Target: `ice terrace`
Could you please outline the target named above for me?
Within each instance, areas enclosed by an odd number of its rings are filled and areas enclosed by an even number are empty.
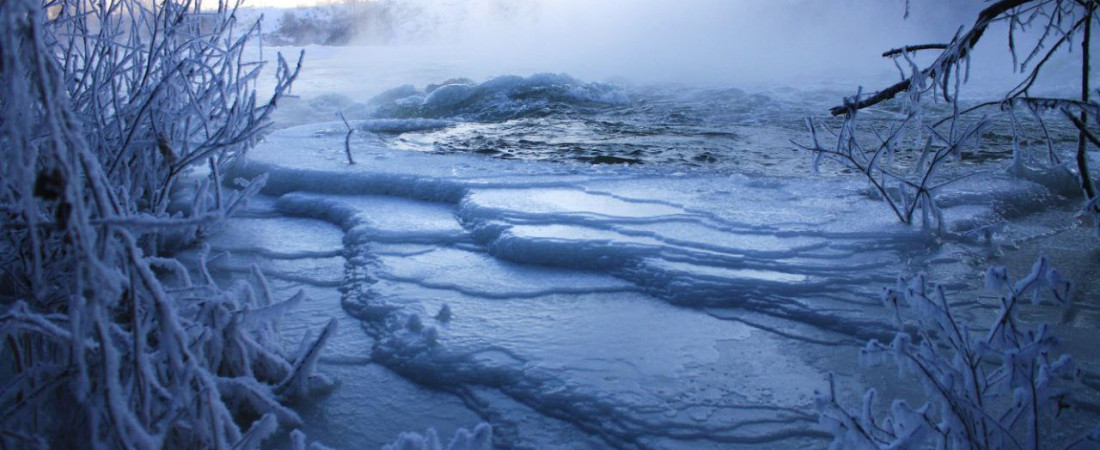
[[[869,196],[864,182],[850,177],[767,178],[700,171],[669,173],[641,167],[540,163],[396,151],[378,146],[365,131],[352,137],[354,166],[345,161],[343,123],[326,123],[284,129],[269,136],[233,176],[269,175],[263,197],[211,239],[211,265],[223,274],[247,274],[255,263],[273,279],[277,290],[305,286],[311,298],[302,314],[287,318],[287,341],[296,342],[305,330],[337,315],[341,328],[326,353],[322,370],[342,380],[338,394],[303,407],[307,422],[335,440],[327,444],[357,449],[390,441],[401,430],[435,427],[444,435],[484,420],[492,423],[498,445],[539,448],[618,447],[720,447],[735,444],[765,448],[799,448],[826,444],[811,406],[814,389],[824,388],[828,371],[852,378],[856,346],[868,338],[885,336],[891,327],[878,306],[877,294],[900,273],[959,263],[958,255],[946,250],[943,238],[900,225]],[[1032,233],[1026,226],[1002,225],[1002,216],[1049,202],[1051,194],[1039,185],[991,174],[956,185],[946,197],[947,242],[981,242],[974,234],[991,227],[1006,235]],[[1010,196],[1016,209],[1001,211],[989,196]],[[965,287],[972,281],[960,275],[942,281]]]

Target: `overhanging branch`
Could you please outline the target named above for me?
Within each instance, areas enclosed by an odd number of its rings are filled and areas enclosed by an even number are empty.
[[[950,44],[923,44],[921,45],[916,45],[906,46],[899,48],[892,49],[883,53],[882,57],[892,57],[911,52],[936,49],[943,50],[947,49]]]
[[[922,71],[922,75],[928,77],[935,76],[938,69],[950,66],[965,58],[973,47],[979,42],[989,25],[1001,15],[1015,8],[1041,0],[1000,0],[981,11],[969,31],[960,38],[953,41],[944,49],[937,61]],[[893,98],[900,93],[906,91],[910,88],[913,77],[909,77],[864,99],[831,108],[830,113],[835,116],[844,114],[853,109],[857,110],[869,107]]]

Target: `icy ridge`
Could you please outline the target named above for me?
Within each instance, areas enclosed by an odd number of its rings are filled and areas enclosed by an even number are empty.
[[[784,328],[808,325],[797,338],[808,344],[829,347],[889,334],[888,319],[868,306],[897,273],[909,270],[912,258],[930,258],[941,243],[935,235],[899,226],[879,210],[860,183],[846,179],[767,179],[699,172],[668,175],[637,168],[513,162],[457,155],[429,155],[389,150],[363,140],[351,142],[358,165],[344,162],[341,136],[328,123],[277,131],[234,176],[269,173],[266,193],[279,196],[276,207],[281,214],[321,219],[343,228],[347,266],[341,287],[344,310],[361,320],[375,340],[372,359],[407,378],[455,394],[487,418],[504,407],[478,393],[478,386],[498,391],[545,416],[557,418],[616,447],[639,447],[700,439],[721,443],[797,446],[821,440],[808,412],[812,387],[826,378],[822,370],[781,349],[793,337]],[[954,208],[996,216],[995,208],[973,202],[975,195],[956,195]],[[497,438],[510,444],[523,443],[515,427],[493,423]],[[1026,184],[1002,195],[1042,199],[1041,190]],[[769,367],[749,364],[758,348],[769,348]],[[751,333],[753,346],[735,344]],[[776,379],[776,369],[795,380]],[[753,318],[739,321],[738,310]]]

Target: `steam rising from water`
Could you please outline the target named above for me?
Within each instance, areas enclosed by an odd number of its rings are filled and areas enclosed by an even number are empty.
[[[878,56],[884,50],[904,44],[946,40],[963,24],[972,20],[975,7],[949,0],[914,1],[912,17],[904,21],[904,0],[539,0],[385,0],[365,5],[377,11],[363,25],[362,44],[445,45],[473,69],[501,74],[522,71],[566,72],[587,80],[620,77],[646,82],[659,81],[729,83],[811,79],[817,80],[843,77],[893,75],[893,67]]]
[[[952,0],[912,0],[912,13],[905,19],[905,0],[359,0],[325,7],[335,10],[329,17],[356,17],[357,33],[353,45],[336,47],[313,46],[307,50],[305,71],[295,86],[295,93],[307,98],[336,92],[360,102],[393,87],[409,84],[419,87],[461,77],[480,82],[496,76],[562,72],[584,81],[624,81],[637,84],[668,83],[746,88],[796,87],[811,90],[825,88],[836,101],[864,85],[869,91],[897,80],[896,66],[880,56],[883,51],[907,44],[947,42],[962,27],[970,25],[985,2]],[[993,26],[974,52],[972,77],[964,96],[988,98],[1001,95],[1022,77],[1011,76],[1013,68],[1007,49],[1005,26]],[[1047,63],[1043,87],[1070,92],[1077,79],[1073,53]],[[283,12],[269,10],[265,30],[275,29]],[[1017,33],[1018,46],[1025,49],[1026,36]],[[921,55],[926,61],[934,52]]]

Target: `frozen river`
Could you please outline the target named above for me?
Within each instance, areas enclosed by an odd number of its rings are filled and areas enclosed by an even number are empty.
[[[443,437],[485,421],[492,425],[496,446],[535,448],[723,448],[727,447],[798,448],[826,446],[828,435],[818,428],[813,391],[826,388],[828,373],[836,373],[841,391],[850,399],[894,370],[863,371],[855,356],[867,338],[889,339],[893,328],[877,297],[900,274],[929,270],[952,291],[977,288],[975,262],[1011,243],[1050,233],[1059,222],[1030,212],[1065,203],[1049,188],[993,170],[954,184],[940,195],[948,233],[939,236],[898,224],[858,177],[814,176],[805,172],[808,158],[778,144],[780,138],[801,139],[794,125],[807,106],[728,88],[724,99],[698,91],[670,98],[668,92],[584,83],[563,75],[459,83],[430,92],[414,88],[359,103],[371,118],[352,120],[352,166],[346,162],[344,123],[327,122],[287,127],[268,136],[234,177],[268,176],[263,195],[211,239],[211,264],[221,278],[248,277],[254,264],[264,271],[281,294],[304,288],[310,298],[284,319],[284,336],[289,347],[336,316],[340,327],[321,359],[321,372],[341,381],[330,393],[299,405],[310,435],[340,448],[372,448],[390,442],[402,431],[437,429]],[[641,142],[652,148],[639,155],[621,151]],[[972,302],[964,311],[980,314],[987,310]],[[982,240],[986,229],[996,230],[993,243]],[[635,159],[592,161],[599,156]]]

